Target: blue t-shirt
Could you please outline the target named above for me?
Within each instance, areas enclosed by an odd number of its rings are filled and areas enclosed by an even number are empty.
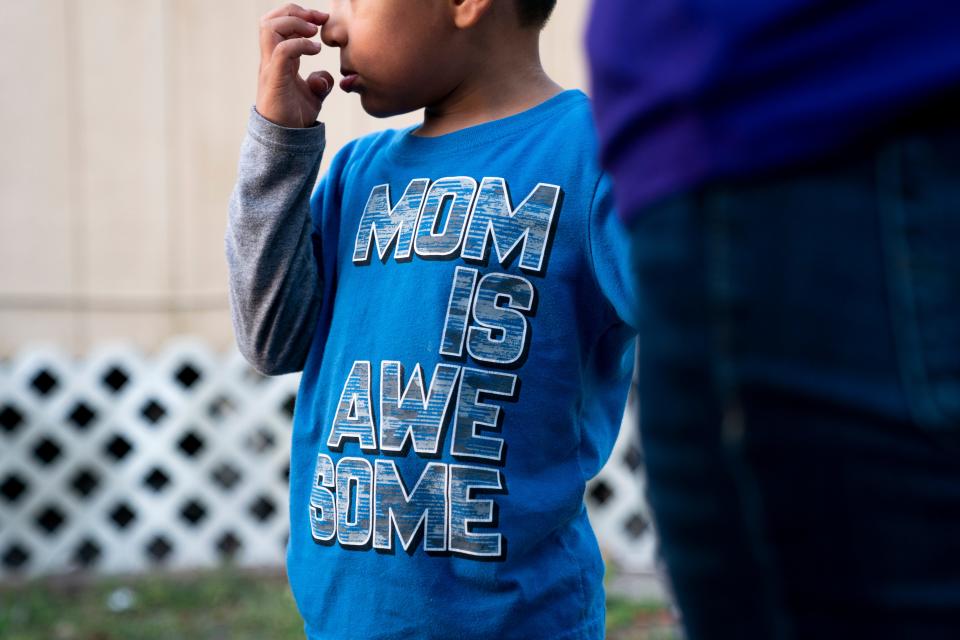
[[[324,284],[324,306],[301,380],[292,439],[289,579],[310,640],[602,638],[604,622],[603,563],[582,502],[585,483],[601,469],[616,439],[629,383],[633,336],[626,242],[617,227],[609,178],[599,170],[589,102],[580,91],[566,91],[523,113],[435,138],[414,137],[412,130],[386,131],[354,141],[341,150],[311,198],[315,250]]]
[[[960,90],[960,1],[948,0],[595,0],[588,36],[593,96],[605,165],[614,175],[621,215],[630,219],[655,199],[717,179],[742,178],[817,160],[879,136],[896,120]]]

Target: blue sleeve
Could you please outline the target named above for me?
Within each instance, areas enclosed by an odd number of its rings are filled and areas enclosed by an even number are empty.
[[[636,330],[638,325],[638,299],[634,276],[631,269],[631,246],[627,230],[616,216],[612,179],[604,172],[598,182],[592,202],[589,224],[589,249],[596,279],[603,294],[622,321]]]

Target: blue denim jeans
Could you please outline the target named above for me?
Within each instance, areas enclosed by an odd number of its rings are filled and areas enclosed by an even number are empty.
[[[903,136],[835,165],[745,183],[711,186],[650,207],[632,228],[633,265],[640,292],[640,428],[648,472],[648,494],[666,568],[689,638],[865,638],[960,639],[960,132]]]

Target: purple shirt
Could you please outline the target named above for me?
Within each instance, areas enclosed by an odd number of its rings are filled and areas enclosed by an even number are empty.
[[[960,88],[960,0],[596,0],[587,36],[595,114],[601,140],[603,165],[614,175],[621,217],[628,221],[653,200],[720,178],[743,177],[823,157],[871,136],[913,109]]]

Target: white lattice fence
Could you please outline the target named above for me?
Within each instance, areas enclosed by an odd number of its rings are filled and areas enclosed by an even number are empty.
[[[656,540],[644,494],[643,459],[636,428],[637,394],[632,389],[627,405],[618,439],[608,462],[598,475],[588,486],[585,497],[590,519],[606,557],[628,572],[653,576],[657,573],[655,567]]]
[[[159,564],[172,569],[214,566],[228,555],[242,566],[282,565],[287,533],[287,489],[289,433],[299,375],[266,378],[256,373],[237,352],[216,355],[198,340],[183,338],[170,341],[156,357],[148,359],[127,345],[104,345],[79,362],[50,347],[31,347],[0,367],[0,577],[56,574],[82,568],[108,573],[141,571]],[[607,555],[632,571],[651,571],[654,545],[641,495],[639,475],[641,459],[628,428],[623,430],[610,463],[586,491],[591,518]]]

